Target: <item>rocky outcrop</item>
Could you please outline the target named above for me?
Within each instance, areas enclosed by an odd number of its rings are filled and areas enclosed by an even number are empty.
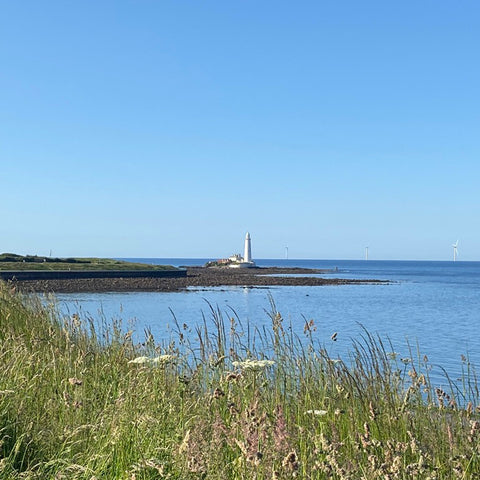
[[[155,277],[146,272],[145,276],[127,277],[127,275],[121,275],[114,278],[75,278],[24,280],[15,280],[11,284],[23,291],[68,293],[77,292],[110,292],[133,291],[176,291],[192,287],[211,287],[232,286],[255,287],[284,286],[313,286],[382,283],[386,283],[376,279],[367,280],[326,278],[313,274],[331,273],[331,271],[294,268],[258,268],[241,269],[194,267],[186,267],[186,275],[181,277]]]

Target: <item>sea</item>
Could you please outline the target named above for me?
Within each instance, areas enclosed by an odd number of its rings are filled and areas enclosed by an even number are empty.
[[[284,326],[300,338],[304,337],[305,322],[312,320],[316,328],[314,334],[316,346],[326,349],[331,358],[350,358],[355,342],[361,342],[367,333],[381,339],[386,348],[407,363],[428,361],[430,378],[440,387],[447,386],[450,381],[458,381],[467,370],[475,375],[480,362],[480,262],[414,261],[255,259],[259,267],[301,267],[330,270],[322,277],[385,280],[389,283],[316,286],[230,287],[191,288],[178,292],[88,293],[58,294],[56,298],[61,315],[78,314],[99,325],[114,321],[127,331],[132,331],[135,339],[140,342],[145,338],[145,332],[151,332],[158,343],[166,344],[174,337],[175,323],[183,326],[195,337],[195,327],[212,324],[214,313],[221,315],[227,324],[232,317],[238,319],[242,325],[261,329],[270,327],[272,306],[282,315]],[[170,258],[130,258],[125,260],[155,264],[182,266],[204,265],[209,259]]]

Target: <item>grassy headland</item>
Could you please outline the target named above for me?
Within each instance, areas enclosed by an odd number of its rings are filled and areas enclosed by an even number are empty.
[[[13,270],[17,271],[24,270],[52,270],[56,271],[67,270],[144,270],[161,270],[170,269],[174,271],[175,267],[163,265],[155,265],[130,262],[119,260],[104,258],[61,258],[32,255],[28,255],[24,256],[10,253],[4,253],[0,255],[0,270]]]
[[[149,479],[289,479],[293,477],[313,479],[428,479],[477,478],[480,471],[480,439],[479,396],[475,375],[467,368],[464,382],[448,391],[435,389],[430,381],[428,360],[418,354],[402,360],[378,338],[367,333],[352,346],[352,357],[347,363],[333,358],[315,342],[316,325],[306,320],[302,339],[293,335],[272,302],[271,328],[265,332],[243,324],[234,316],[227,321],[212,307],[213,332],[201,318],[197,326],[177,324],[169,344],[158,344],[149,331],[140,346],[116,324],[95,328],[93,322],[75,315],[62,319],[55,307],[15,293],[8,284],[0,283],[0,479]]]

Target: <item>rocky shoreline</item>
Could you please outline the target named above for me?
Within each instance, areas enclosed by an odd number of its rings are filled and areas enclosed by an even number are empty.
[[[366,280],[325,278],[311,275],[316,274],[335,273],[329,270],[323,270],[299,268],[260,268],[240,269],[193,267],[185,267],[187,272],[186,276],[175,278],[157,278],[148,276],[133,278],[129,278],[120,276],[115,278],[89,278],[67,279],[37,280],[29,280],[10,282],[17,288],[25,292],[69,293],[84,292],[116,292],[149,291],[165,292],[172,291],[180,291],[192,287],[205,287],[238,286],[249,287],[292,286],[314,286],[360,284],[376,284],[389,282],[373,279]]]

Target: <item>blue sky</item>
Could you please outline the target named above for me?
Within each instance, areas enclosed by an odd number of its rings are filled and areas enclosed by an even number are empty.
[[[162,257],[224,257],[242,249],[245,232],[250,230],[254,258],[282,258],[288,244],[290,258],[361,259],[368,244],[370,259],[452,259],[452,244],[458,239],[460,260],[480,260],[480,147],[480,52],[480,6],[479,2],[386,1],[248,1],[88,0],[0,1],[0,139],[1,189],[0,251],[61,256]]]

